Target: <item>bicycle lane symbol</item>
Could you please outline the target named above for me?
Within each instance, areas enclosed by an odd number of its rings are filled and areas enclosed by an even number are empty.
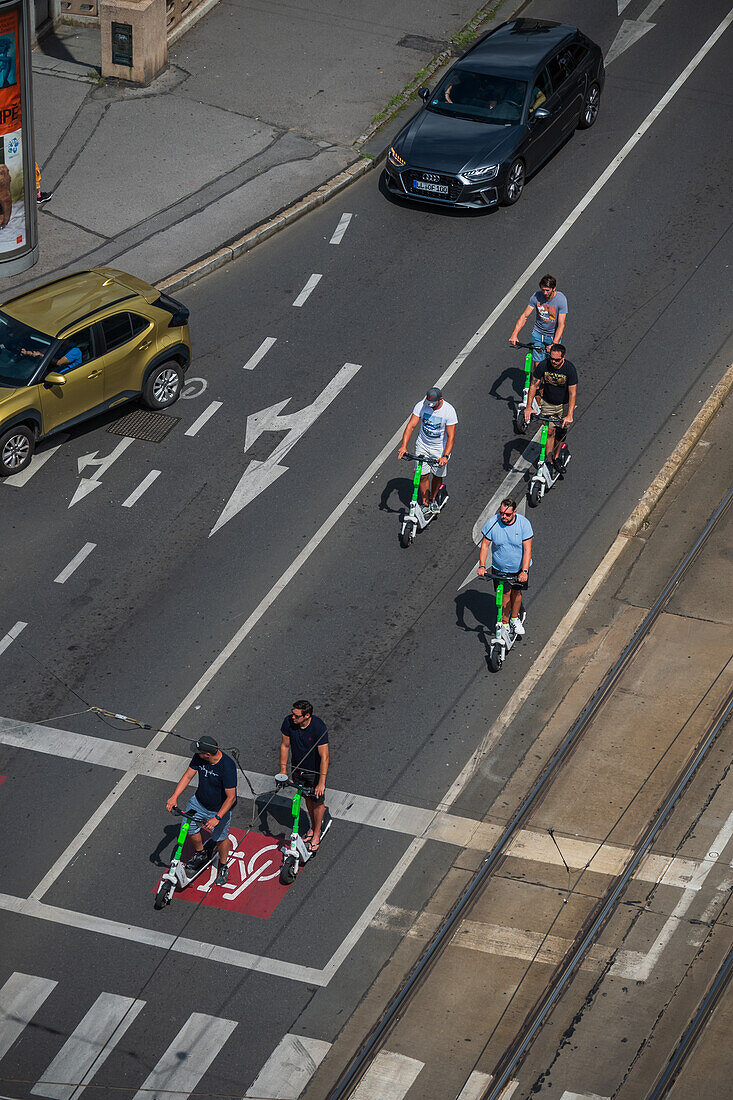
[[[177,897],[235,912],[268,919],[289,888],[280,884],[279,876],[282,859],[280,852],[280,843],[262,834],[231,829],[231,833],[238,841],[238,847],[229,860],[229,881],[225,887],[215,886],[216,864],[185,890],[178,892]]]

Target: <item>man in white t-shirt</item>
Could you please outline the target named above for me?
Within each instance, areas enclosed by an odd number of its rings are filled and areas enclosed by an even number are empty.
[[[417,403],[406,426],[398,453],[398,458],[403,458],[408,448],[410,439],[415,428],[420,425],[416,453],[437,460],[437,465],[433,466],[432,488],[430,484],[430,468],[423,467],[424,473],[420,480],[420,494],[422,506],[436,513],[440,510],[435,498],[445,477],[447,463],[455,442],[455,430],[458,419],[454,407],[444,400],[440,388],[434,387],[428,390],[425,399]]]

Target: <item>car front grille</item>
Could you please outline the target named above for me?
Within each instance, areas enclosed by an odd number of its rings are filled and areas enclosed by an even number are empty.
[[[442,174],[411,170],[402,173],[402,178],[406,191],[413,196],[417,196],[445,201],[458,201],[464,188],[459,180],[454,177]],[[427,192],[413,186],[414,181],[428,182],[448,186],[448,195]]]

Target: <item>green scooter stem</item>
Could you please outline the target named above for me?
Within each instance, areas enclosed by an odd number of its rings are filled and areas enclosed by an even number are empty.
[[[531,349],[527,351],[525,359],[525,389],[528,391],[531,385],[532,361],[532,351]]]
[[[300,809],[302,793],[300,789],[296,787],[292,804],[293,822],[293,833],[299,833],[299,828]]]
[[[496,594],[497,622],[497,633],[501,626],[503,619],[503,581],[499,581],[497,585]]]
[[[419,492],[419,488],[422,472],[423,463],[419,461],[416,464],[413,481],[413,490],[412,503],[417,503]]]
[[[542,464],[545,459],[548,430],[549,425],[546,421],[542,427],[540,443],[540,453],[538,462],[538,466]]]
[[[176,860],[180,860],[182,852],[190,827],[191,823],[190,819],[184,819],[182,822],[178,838],[177,847],[173,859]]]

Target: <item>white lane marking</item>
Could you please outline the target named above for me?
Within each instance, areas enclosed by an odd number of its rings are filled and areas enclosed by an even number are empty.
[[[481,1100],[492,1079],[492,1075],[476,1070],[474,1070],[465,1084],[456,1100]]]
[[[287,1032],[283,1037],[262,1068],[256,1079],[245,1094],[245,1098],[259,1098],[266,1097],[270,1100],[298,1100],[311,1078],[331,1047],[331,1043]]]
[[[40,725],[0,717],[0,744],[153,778],[166,782],[177,782],[189,762],[188,757]],[[451,814],[329,788],[327,796],[329,810],[334,818],[464,848],[485,851],[492,847],[502,833],[501,826]],[[547,833],[521,830],[507,849],[507,856],[554,866],[564,866],[563,859],[572,870],[588,869],[594,873],[618,876],[634,852],[630,848],[555,834],[556,844]],[[650,853],[641,864],[634,877],[640,881],[696,889],[696,873],[701,861]],[[257,795],[272,792],[273,781],[271,775],[247,770],[246,775]]]
[[[148,473],[137,487],[133,491],[122,504],[122,507],[130,508],[135,504],[162,472],[154,469]]]
[[[40,454],[34,454],[28,467],[20,473],[6,477],[2,483],[15,487],[23,487],[54,454],[59,450],[61,445],[60,444],[47,450]]]
[[[343,213],[329,243],[332,245],[339,245],[353,216],[352,213]]]
[[[604,59],[604,64],[606,68],[638,41],[656,25],[643,19],[633,20],[625,19],[615,37]]]
[[[386,1051],[380,1051],[370,1066],[353,1094],[354,1100],[403,1100],[426,1063],[403,1055]]]
[[[210,537],[288,470],[281,462],[318,418],[362,367],[352,363],[345,363],[314,401],[300,410],[288,413],[281,412],[291,399],[287,398],[248,416],[246,426],[244,450],[245,454],[263,432],[285,432],[284,437],[265,461],[250,461],[210,533]]]
[[[104,992],[100,995],[48,1067],[31,1090],[32,1094],[58,1100],[78,1100],[82,1092],[107,1059],[109,1055],[145,1005],[145,1001]]]
[[[0,989],[0,1060],[7,1053],[36,1013],[56,986],[56,981],[15,971]]]
[[[100,485],[100,478],[119,457],[136,441],[132,438],[122,438],[112,451],[106,456],[98,458],[99,451],[92,452],[79,458],[77,462],[79,475],[89,466],[97,466],[97,472],[92,478],[81,477],[73,496],[69,504],[69,508],[87,496]]]
[[[682,895],[647,953],[628,952],[614,964],[611,970],[613,975],[644,982],[648,979],[675,932],[683,920],[690,906],[733,835],[733,811],[717,834],[711,846],[695,872],[693,882],[683,891]]]
[[[28,624],[22,621],[18,621],[14,625],[0,640],[0,654],[2,654],[12,643],[19,635]]]
[[[0,910],[134,943],[144,944],[151,947],[242,969],[251,970],[281,978],[321,986],[328,984],[322,971],[315,968],[263,956],[219,945],[191,939],[174,934],[99,917],[92,914],[65,909],[36,901],[0,893]],[[3,1036],[2,1006],[0,1003],[0,1044]]]
[[[621,15],[622,13],[631,1],[632,0],[618,0],[617,7],[617,14]]]
[[[87,542],[75,556],[71,560],[55,579],[55,583],[60,584],[64,584],[68,579],[85,560],[91,553],[95,549],[97,544]]]
[[[598,1094],[582,1093],[572,1092],[565,1090],[559,1100],[609,1100],[608,1097],[601,1096]]]
[[[181,391],[180,396],[181,399],[195,399],[203,395],[208,385],[207,380],[201,377],[189,377]]]
[[[185,436],[195,436],[199,431],[218,410],[222,406],[222,402],[218,401],[213,401],[208,406],[190,426],[184,433]]]
[[[267,337],[262,342],[260,346],[243,366],[243,370],[254,370],[269,350],[276,342],[276,338],[272,337]]]
[[[234,1021],[194,1012],[132,1100],[187,1100],[237,1025]]]
[[[302,307],[303,305],[322,278],[322,274],[312,274],[302,290],[293,302],[293,307]]]
[[[732,9],[590,189],[524,271],[448,368],[438,384],[442,387],[455,375],[464,361],[529,281],[545,263],[551,253],[715,44],[733,20]],[[389,456],[393,456],[404,430],[404,422],[319,528],[205,671],[163,725],[163,730],[175,728],[201,694],[309,559]],[[628,540],[619,536],[550,639],[526,676],[442,800],[439,810],[448,810],[472,777],[480,761],[515,715],[576,623],[589,600],[605,578]],[[133,780],[135,772],[128,772],[117,784],[58,859],[42,881],[51,885],[84,845]],[[414,841],[399,864],[405,871],[422,847],[422,841]],[[147,748],[156,749],[168,735],[161,731],[153,737]],[[365,928],[376,910],[370,906]],[[30,897],[43,896],[39,886]]]

